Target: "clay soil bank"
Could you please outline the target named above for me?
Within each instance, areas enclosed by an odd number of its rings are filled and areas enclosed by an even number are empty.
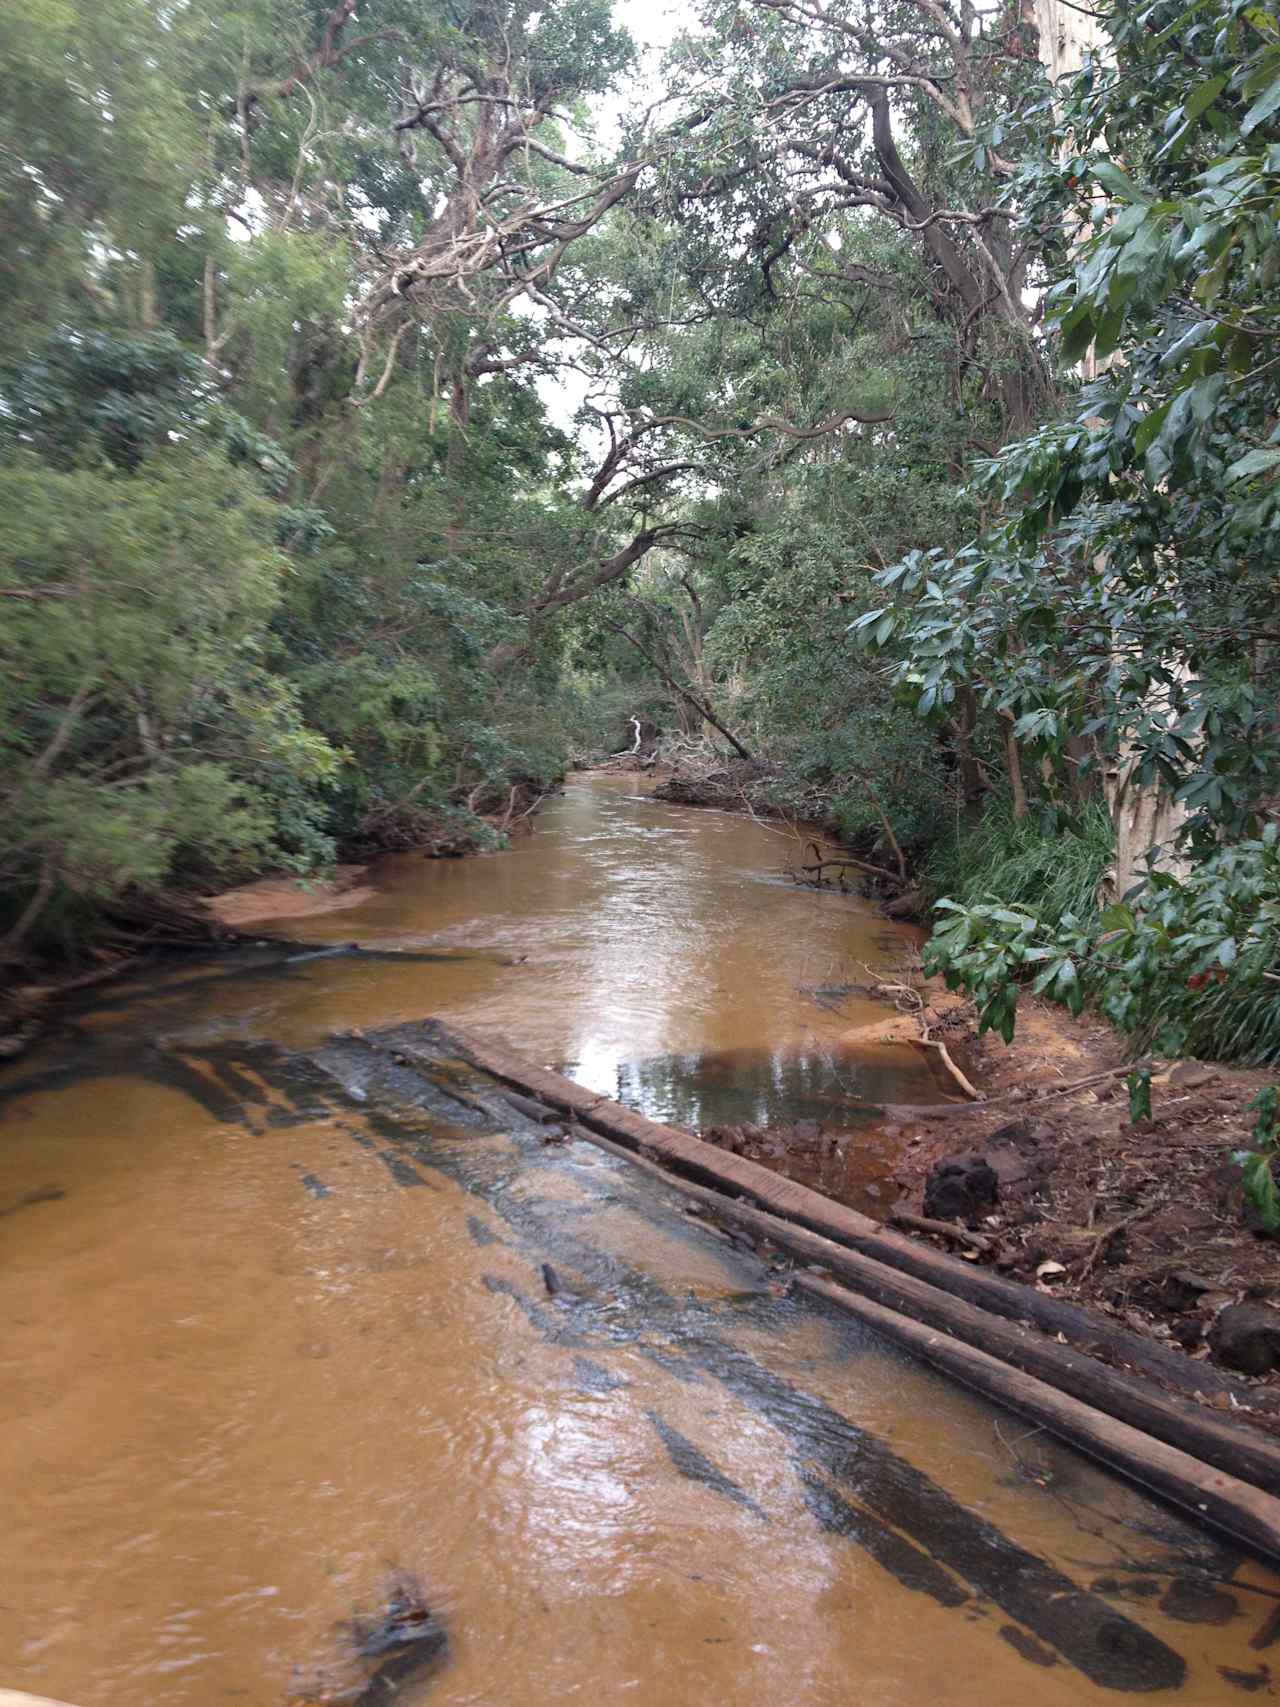
[[[1145,1058],[1152,1071],[1152,1118],[1131,1122],[1124,1069],[1133,1062],[1132,1046],[1107,1025],[1024,999],[1013,1044],[977,1034],[973,1008],[942,996],[925,1019],[992,1105],[934,1118],[892,1113],[883,1133],[904,1146],[894,1177],[898,1213],[923,1215],[928,1177],[942,1160],[975,1154],[985,1157],[998,1178],[997,1202],[962,1223],[979,1236],[966,1255],[1010,1277],[1084,1304],[1155,1340],[1225,1365],[1217,1319],[1230,1306],[1245,1303],[1280,1306],[1280,1240],[1264,1236],[1244,1197],[1234,1152],[1249,1147],[1255,1117],[1247,1105],[1277,1074],[1199,1062]],[[1261,1410],[1280,1409],[1280,1368],[1252,1378]],[[941,1241],[954,1250],[964,1246],[960,1237]]]

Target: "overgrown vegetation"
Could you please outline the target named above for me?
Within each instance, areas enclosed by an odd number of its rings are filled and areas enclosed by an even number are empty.
[[[1110,818],[1102,802],[1091,802],[1071,816],[1048,809],[1016,818],[1005,800],[993,802],[977,824],[943,834],[934,842],[926,870],[933,895],[964,906],[994,901],[1013,907],[1033,909],[1042,926],[1057,928],[1066,917],[1088,921],[1097,915],[1099,891],[1115,853]]]
[[[174,886],[206,889],[269,866],[316,871],[341,852],[480,842],[571,761],[629,749],[634,723],[754,766],[770,805],[829,818],[861,851],[902,855],[945,904],[931,957],[1008,1034],[1027,983],[1075,1008],[1090,999],[1142,1040],[1261,1060],[1280,1054],[1271,809],[1279,751],[1272,664],[1280,451],[1280,238],[1280,25],[1244,0],[1114,5],[1084,18],[1082,67],[1052,86],[1025,8],[706,0],[661,64],[642,65],[604,0],[446,6],[426,1],[200,0],[175,11],[144,0],[38,2],[0,24],[9,98],[0,126],[6,314],[0,327],[0,595],[5,815],[0,823],[0,955],[11,970],[40,952],[81,953],[111,906]]]

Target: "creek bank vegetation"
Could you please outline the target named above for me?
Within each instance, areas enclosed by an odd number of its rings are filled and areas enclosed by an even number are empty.
[[[1267,1064],[1280,1057],[1280,924],[1274,592],[1280,485],[1280,30],[1246,0],[1059,5],[702,0],[658,63],[644,63],[603,0],[443,5],[433,0],[197,0],[173,13],[144,0],[41,1],[0,25],[11,99],[0,123],[7,310],[0,328],[0,975],[63,964],[88,977],[130,947],[193,934],[191,898],[273,871],[309,876],[387,848],[493,846],[574,760],[630,752],[636,730],[717,754],[750,807],[829,825],[848,853],[938,909],[926,961],[1007,1041],[1024,993],[1108,1017],[1132,1050]]]

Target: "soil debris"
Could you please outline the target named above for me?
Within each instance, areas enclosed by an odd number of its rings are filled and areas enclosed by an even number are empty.
[[[969,1172],[982,1161],[997,1177],[997,1200],[984,1209],[977,1201],[939,1205],[938,1186],[957,1159],[954,1117],[934,1131],[922,1111],[891,1111],[878,1133],[903,1143],[892,1181],[899,1195],[893,1210],[907,1222],[920,1217],[975,1227],[989,1247],[971,1254],[1011,1278],[1093,1307],[1154,1341],[1244,1372],[1257,1396],[1252,1421],[1280,1429],[1280,1242],[1262,1235],[1249,1213],[1234,1152],[1249,1146],[1253,1120],[1248,1104],[1274,1077],[1263,1071],[1200,1062],[1151,1059],[1152,1117],[1131,1123],[1124,1079],[1131,1046],[1107,1025],[1023,998],[1013,1044],[978,1036],[972,1007],[946,1009],[933,1022],[991,1104],[965,1106],[962,1129]],[[1204,1402],[1228,1409],[1231,1401],[1217,1394]]]

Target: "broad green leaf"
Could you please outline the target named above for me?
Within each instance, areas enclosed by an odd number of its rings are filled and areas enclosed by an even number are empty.
[[[1280,449],[1258,448],[1250,451],[1227,468],[1225,479],[1231,483],[1268,471],[1280,464]]]
[[[1265,92],[1246,114],[1241,124],[1241,135],[1248,136],[1260,125],[1266,122],[1280,107],[1280,76],[1270,84]]]

